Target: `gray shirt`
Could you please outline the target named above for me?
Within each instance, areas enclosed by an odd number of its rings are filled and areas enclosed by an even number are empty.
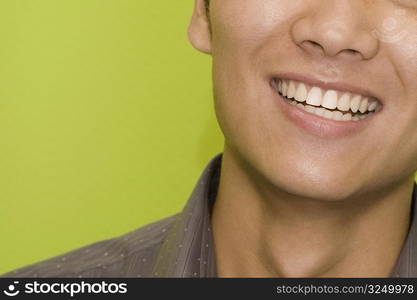
[[[210,220],[212,205],[215,201],[220,175],[222,152],[211,160],[203,172],[182,212],[145,226],[119,237],[98,242],[67,253],[2,275],[2,277],[216,277],[216,266]],[[417,211],[416,207],[417,189],[414,184],[411,226],[406,240],[393,272],[392,277],[417,277],[417,223],[416,219]]]

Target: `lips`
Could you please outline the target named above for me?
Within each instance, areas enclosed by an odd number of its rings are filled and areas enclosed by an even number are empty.
[[[326,89],[319,86],[315,86],[304,82],[290,79],[283,79],[273,78],[273,85],[277,92],[290,104],[298,107],[308,112],[324,118],[339,121],[359,121],[368,117],[381,109],[381,104],[376,98],[355,93],[331,89]]]
[[[273,77],[270,82],[275,100],[288,120],[310,134],[324,138],[337,138],[356,134],[365,129],[382,109],[382,104],[379,99],[364,90],[358,89],[351,86],[337,83],[325,83],[299,75],[287,76],[285,77]]]

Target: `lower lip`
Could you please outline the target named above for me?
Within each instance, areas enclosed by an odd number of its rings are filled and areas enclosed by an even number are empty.
[[[287,103],[282,96],[277,93],[273,86],[271,87],[276,102],[281,109],[288,120],[289,120],[297,126],[310,134],[323,138],[338,138],[345,137],[357,134],[364,130],[370,123],[377,113],[372,114],[368,117],[358,121],[337,121],[324,118],[308,112],[294,105]]]

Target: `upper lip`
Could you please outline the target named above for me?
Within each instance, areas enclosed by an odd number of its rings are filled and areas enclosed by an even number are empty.
[[[326,82],[311,76],[294,73],[277,73],[279,74],[273,75],[273,79],[284,79],[297,81],[305,83],[311,86],[319,87],[325,90],[333,90],[343,92],[348,92],[354,94],[358,94],[367,97],[371,98],[377,101],[382,105],[381,100],[372,92],[365,88],[360,87],[352,85],[347,83],[335,81],[336,82]]]

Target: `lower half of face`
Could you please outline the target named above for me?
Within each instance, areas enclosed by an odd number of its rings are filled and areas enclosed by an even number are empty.
[[[316,1],[266,1],[261,6],[257,0],[247,0],[244,4],[237,0],[228,0],[223,6],[220,1],[212,3],[214,83],[216,113],[228,147],[271,184],[290,193],[312,198],[335,201],[366,194],[380,189],[409,183],[417,167],[417,87],[415,80],[417,76],[417,44],[413,34],[417,34],[417,13],[393,3],[377,4],[373,8],[377,15],[367,15],[365,7],[351,5],[344,1],[328,1],[327,7]],[[406,31],[409,35],[402,38],[401,43],[382,43],[374,33],[385,20],[395,20],[396,9],[401,9],[403,19],[408,18],[399,30]],[[350,10],[348,18],[335,19],[338,12]]]

